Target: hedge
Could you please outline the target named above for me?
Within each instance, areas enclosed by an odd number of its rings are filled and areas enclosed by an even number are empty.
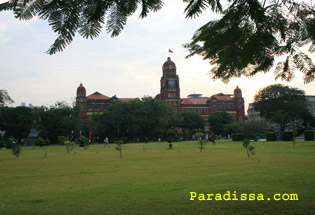
[[[314,139],[314,130],[305,130],[304,133],[304,137],[305,141],[313,141]]]
[[[232,141],[244,141],[246,139],[246,135],[243,133],[234,133],[236,134],[232,134],[232,135],[231,138],[232,136]]]
[[[293,141],[293,132],[284,132],[282,135],[282,140],[285,141]]]
[[[275,141],[275,132],[268,132],[264,135],[266,135],[266,141]]]

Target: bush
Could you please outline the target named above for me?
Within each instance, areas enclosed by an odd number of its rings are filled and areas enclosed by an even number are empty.
[[[58,140],[59,144],[64,145],[65,140],[66,142],[66,137],[62,136],[58,136]]]
[[[12,153],[18,158],[22,150],[22,147],[20,145],[14,144],[16,145],[12,145]]]
[[[86,137],[82,135],[81,135],[79,139],[79,147],[84,147],[88,146],[89,142],[89,139]]]
[[[45,140],[43,138],[39,137],[38,137],[35,142],[35,145],[41,147],[48,145],[47,144]]]
[[[282,135],[282,140],[285,141],[293,141],[293,132],[284,132]]]
[[[232,141],[244,141],[246,139],[246,135],[243,133],[234,133],[236,134],[232,134],[232,135],[231,138],[232,136]]]
[[[12,140],[10,139],[6,141],[6,149],[11,149],[12,147]]]
[[[127,142],[128,138],[126,137],[121,137],[118,139],[123,141],[123,144],[127,144],[128,140]]]
[[[0,141],[0,149],[3,149],[1,148],[6,147],[6,141]]]
[[[65,141],[64,144],[66,147],[67,152],[69,155],[70,151],[74,150],[73,149],[75,144],[74,142]]]
[[[264,135],[266,135],[266,141],[275,141],[276,137],[275,139],[275,132],[268,132]]]
[[[304,134],[305,141],[313,141],[314,139],[314,131],[312,130],[306,130],[305,129]]]

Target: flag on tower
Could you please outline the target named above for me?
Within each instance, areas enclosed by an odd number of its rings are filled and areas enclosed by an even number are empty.
[[[170,49],[169,48],[169,53],[173,53],[174,52]]]

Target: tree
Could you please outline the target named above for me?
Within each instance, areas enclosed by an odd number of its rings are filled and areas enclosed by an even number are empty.
[[[250,77],[260,72],[268,72],[276,62],[278,56],[284,56],[284,60],[280,60],[277,64],[275,71],[275,78],[290,81],[293,77],[295,71],[301,71],[304,75],[304,79],[305,83],[313,81],[315,77],[315,67],[307,52],[301,51],[300,47],[307,44],[310,45],[308,52],[315,52],[315,8],[312,1],[272,0],[247,0],[241,1],[235,0],[229,1],[229,5],[224,11],[219,1],[206,0],[204,1],[188,0],[183,0],[189,3],[186,9],[187,17],[191,18],[197,16],[209,6],[215,11],[223,15],[221,19],[209,22],[197,30],[193,37],[191,42],[184,45],[190,53],[187,57],[195,55],[201,55],[205,60],[209,60],[211,65],[215,65],[210,71],[214,79],[220,78],[222,80],[227,82],[231,77],[239,77],[243,75]]]
[[[214,134],[220,135],[218,134],[227,135],[227,131],[225,126],[230,123],[234,122],[234,120],[232,116],[228,113],[224,111],[218,111],[220,112],[216,112],[209,116],[208,120],[210,124],[210,127]]]
[[[200,146],[199,145],[200,151],[201,153],[203,148],[204,150],[204,146],[208,140],[204,139],[201,139],[204,137],[204,133],[200,132],[199,132],[195,134],[195,138],[196,137],[198,141]]]
[[[19,145],[15,144],[14,146],[13,144],[11,149],[14,156],[15,155],[17,158],[17,160],[19,156],[22,151],[22,147]]]
[[[126,137],[129,139],[134,139],[134,140],[138,137],[142,138],[142,139],[146,137],[151,138],[164,136],[170,126],[173,114],[169,106],[162,101],[151,97],[145,97],[140,100],[137,100],[125,102],[119,101],[112,105],[108,107],[104,113],[97,115],[93,117],[91,122],[94,126],[93,129],[101,134],[111,137]]]
[[[264,121],[250,121],[247,123],[245,123],[245,132],[248,134],[263,134],[267,131],[268,127],[267,123]]]
[[[35,145],[40,147],[41,148],[47,145],[46,141],[44,139],[40,137],[38,137],[35,142]]]
[[[206,123],[204,119],[198,113],[189,111],[187,112],[179,113],[181,120],[178,125],[183,131],[186,136],[188,138],[192,136],[192,134],[196,133],[196,131],[201,130],[203,130]]]
[[[6,104],[7,103],[12,103],[14,102],[8,94],[6,90],[0,89],[0,106],[2,106]]]
[[[279,84],[275,84],[266,87],[262,89],[255,95],[254,100],[254,110],[259,111],[261,116],[274,123],[278,124],[280,129],[281,133],[285,130],[286,125],[289,123],[294,123],[302,119],[306,112],[308,112],[306,99],[303,91],[296,88],[293,88]]]
[[[70,151],[74,150],[73,149],[75,144],[74,142],[65,141],[64,144],[66,147],[67,152],[69,155]]]
[[[274,64],[277,56],[285,56],[285,60],[278,63],[276,69],[276,78],[290,81],[297,70],[303,71],[305,83],[314,80],[315,67],[311,59],[306,52],[301,51],[299,47],[310,43],[309,52],[315,51],[315,10],[312,0],[297,1],[289,0],[246,0],[242,1],[234,0],[224,2],[225,8],[221,5],[222,0],[183,0],[187,5],[185,12],[187,18],[196,18],[209,7],[213,11],[222,15],[221,19],[209,22],[197,30],[193,37],[191,42],[184,45],[190,52],[188,57],[198,54],[215,66],[211,71],[214,79],[219,78],[227,82],[231,77],[252,76],[259,72],[268,72]],[[135,13],[137,8],[141,7],[140,18],[146,17],[150,11],[156,12],[164,6],[162,0],[84,0],[80,1],[72,0],[65,1],[53,0],[49,1],[35,0],[11,0],[0,4],[0,11],[11,10],[19,20],[29,20],[36,16],[43,20],[47,20],[58,37],[46,53],[52,54],[62,51],[71,42],[77,31],[83,37],[92,39],[100,34],[104,25],[107,31],[113,37],[117,36],[123,29],[128,17]]]
[[[2,130],[6,131],[5,135],[8,137],[15,137],[18,141],[18,143],[21,143],[21,139],[27,137],[33,124],[32,115],[32,109],[31,109],[27,107],[19,107],[13,108],[5,107],[0,109],[1,113],[0,114],[0,122],[1,130]]]
[[[58,36],[54,43],[46,53],[53,54],[62,51],[67,45],[71,43],[76,33],[78,33],[84,38],[90,38],[92,39],[100,34],[105,23],[106,30],[113,37],[118,36],[125,26],[128,17],[135,13],[136,9],[141,7],[140,18],[146,17],[150,11],[155,12],[162,8],[163,2],[160,0],[126,0],[122,1],[118,0],[84,0],[80,1],[74,0],[63,1],[55,0],[50,1],[34,0],[11,0],[4,3],[0,4],[0,11],[11,10],[19,20],[29,20],[36,16],[43,20],[47,20],[52,29]]]
[[[172,149],[172,142],[176,140],[175,139],[177,135],[177,133],[175,129],[170,129],[168,130],[166,136],[167,134],[167,141],[169,144],[169,149]]]
[[[118,150],[120,154],[120,158],[122,159],[122,149],[121,145],[123,144],[123,140],[119,140],[117,141],[116,142],[116,150]]]
[[[245,139],[242,143],[243,147],[247,150],[246,151],[248,157],[248,159],[250,155],[255,155],[255,147],[254,147],[250,145],[250,141],[247,139]]]
[[[38,129],[40,132],[40,136],[45,139],[48,138],[51,143],[58,143],[58,136],[70,137],[72,135],[72,131],[78,123],[78,115],[75,109],[71,107],[64,102],[57,102],[55,105],[48,108],[43,106],[39,111],[39,117],[37,125]],[[67,138],[70,139],[72,138]]]

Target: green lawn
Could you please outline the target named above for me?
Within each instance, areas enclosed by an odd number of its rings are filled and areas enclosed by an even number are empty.
[[[315,142],[300,142],[293,148],[292,142],[266,142],[263,146],[262,142],[251,143],[256,147],[256,154],[248,159],[245,150],[240,142],[220,141],[215,145],[208,143],[201,153],[195,142],[181,142],[173,144],[174,150],[167,149],[167,143],[131,144],[123,145],[123,159],[119,159],[119,153],[112,144],[109,149],[101,145],[93,145],[87,150],[78,147],[68,155],[64,146],[49,146],[45,149],[28,150],[25,146],[18,160],[14,157],[11,150],[5,149],[0,150],[0,214],[37,214],[115,214],[119,215],[142,214],[190,214],[234,214],[286,214],[314,214],[315,208]],[[190,192],[209,194],[226,194],[227,191],[235,192],[240,200],[241,194],[263,194],[265,201],[224,201],[208,200],[204,201],[190,200]],[[298,201],[275,201],[272,196],[277,193],[298,193]],[[42,158],[47,150],[48,158]]]

